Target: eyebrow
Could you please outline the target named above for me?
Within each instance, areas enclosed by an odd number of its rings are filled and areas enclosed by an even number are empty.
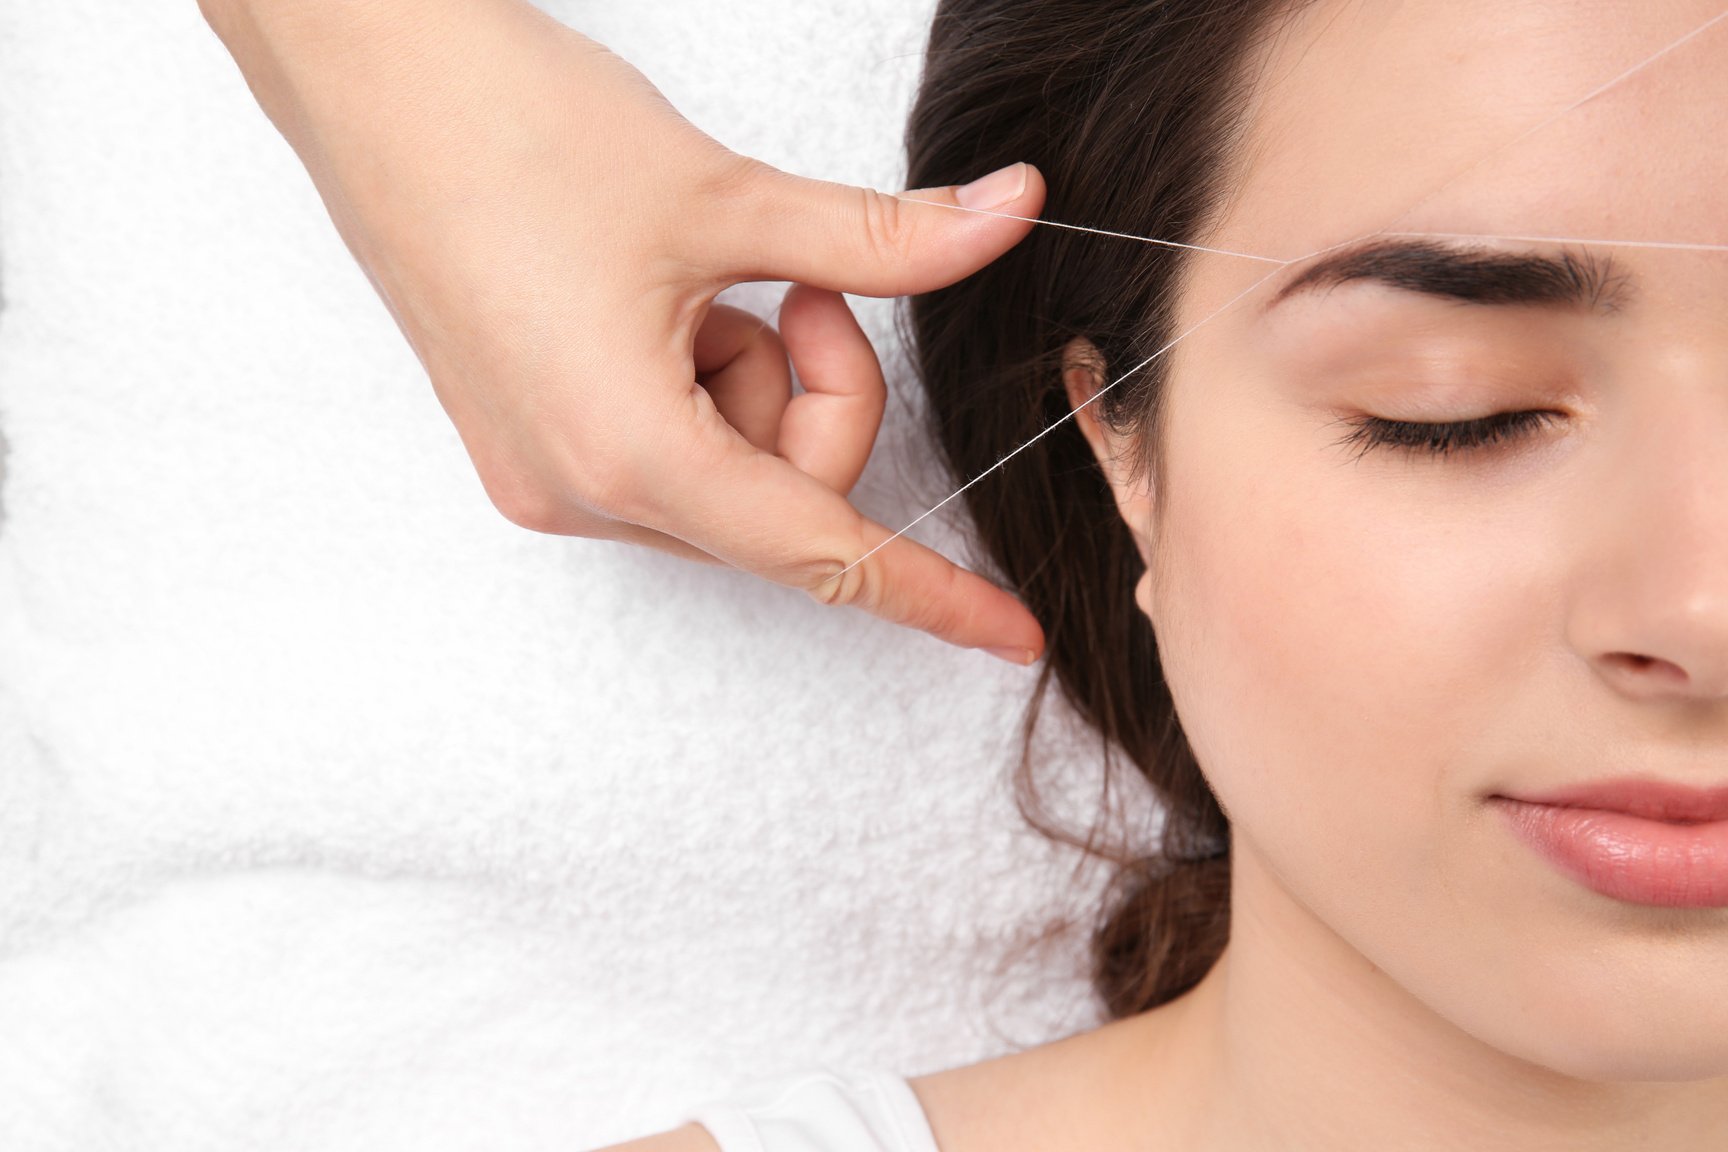
[[[1357,281],[1371,281],[1401,290],[1482,305],[1499,306],[1523,305],[1616,312],[1630,296],[1630,274],[1618,269],[1610,256],[1568,247],[1551,254],[1529,251],[1513,251],[1431,239],[1372,237],[1315,261],[1285,285],[1262,310],[1262,314],[1293,295]]]

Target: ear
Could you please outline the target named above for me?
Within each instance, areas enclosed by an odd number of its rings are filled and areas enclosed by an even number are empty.
[[[1079,409],[1073,417],[1088,442],[1113,493],[1119,511],[1133,534],[1143,561],[1150,565],[1149,543],[1153,498],[1149,480],[1143,478],[1131,485],[1128,480],[1133,447],[1130,438],[1110,428],[1101,417],[1101,401],[1087,403],[1105,387],[1107,366],[1096,346],[1083,337],[1075,337],[1064,347],[1062,374],[1071,409]]]

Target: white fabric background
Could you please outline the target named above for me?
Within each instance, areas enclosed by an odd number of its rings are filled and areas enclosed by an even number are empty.
[[[4,0],[0,13],[0,421],[8,449],[0,526],[0,1147],[8,1149],[580,1149],[648,1133],[740,1082],[822,1061],[880,1065],[909,1075],[977,1060],[1096,1024],[1078,941],[998,974],[1014,943],[1063,911],[1090,918],[1102,878],[1022,826],[1007,789],[1020,707],[1034,674],[751,579],[615,544],[533,535],[494,512],[415,359],[328,221],[314,188],[190,0]],[[901,127],[918,67],[931,0],[765,0],[745,5],[578,2],[546,7],[635,61],[689,117],[730,145],[802,174],[899,188]],[[910,415],[896,403],[856,501],[896,527],[941,495]],[[1096,795],[1090,746],[1064,754],[1079,816]],[[886,358],[895,356],[884,301],[859,305]],[[918,536],[956,555],[953,532],[934,522]],[[766,310],[778,293],[757,285],[732,297]]]

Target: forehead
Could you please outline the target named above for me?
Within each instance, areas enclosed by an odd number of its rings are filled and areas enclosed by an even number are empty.
[[[1718,0],[1314,0],[1277,24],[1251,63],[1249,104],[1228,200],[1208,244],[1289,259],[1384,228],[1722,243],[1728,216],[1718,191],[1728,180],[1728,152],[1717,146],[1728,131],[1728,20],[1719,21],[1630,76],[1626,72],[1723,13]],[[1575,109],[1579,99],[1622,76],[1621,81]]]

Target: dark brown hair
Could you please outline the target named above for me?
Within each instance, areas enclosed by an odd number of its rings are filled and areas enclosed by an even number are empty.
[[[1047,657],[1024,717],[1014,795],[1024,817],[1045,834],[1118,866],[1092,939],[1093,985],[1111,1020],[1137,1014],[1180,996],[1202,978],[1228,942],[1230,824],[1200,771],[1164,680],[1152,625],[1135,603],[1134,588],[1145,567],[1088,444],[1071,419],[965,494],[982,554],[973,560],[1023,599],[1047,632]],[[1295,8],[1291,0],[942,0],[935,15],[921,84],[907,131],[908,187],[949,186],[1022,159],[1035,164],[1048,181],[1045,219],[1193,244],[1220,207],[1249,82],[1245,61],[1274,18]],[[974,478],[1069,413],[1061,354],[1072,337],[1086,337],[1102,355],[1106,382],[1140,363],[1170,339],[1184,257],[1171,248],[1039,226],[1003,258],[954,286],[911,300],[904,335],[928,398],[932,432],[957,483]],[[1034,731],[1052,678],[1074,709],[1101,737],[1107,786],[1119,749],[1152,787],[1166,814],[1156,854],[1111,853],[1049,822],[1032,772]],[[1166,374],[1161,357],[1096,401],[1103,421],[1137,445],[1162,507],[1167,497],[1159,448]]]

